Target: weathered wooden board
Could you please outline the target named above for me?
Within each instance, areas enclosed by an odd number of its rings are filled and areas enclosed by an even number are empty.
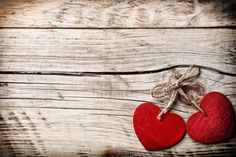
[[[199,80],[205,87],[207,91],[217,90],[225,93],[234,105],[236,101],[235,92],[235,29],[223,29],[181,29],[177,31],[172,29],[147,29],[123,30],[111,29],[107,30],[99,29],[7,29],[0,29],[0,35],[1,72],[0,79],[1,85],[0,89],[1,111],[1,150],[5,156],[24,156],[28,155],[35,156],[91,156],[95,155],[102,156],[108,156],[115,155],[120,156],[131,155],[138,156],[151,155],[155,156],[172,155],[214,155],[218,156],[235,154],[235,138],[219,144],[205,146],[192,141],[187,135],[183,141],[176,146],[161,152],[146,152],[137,140],[132,127],[132,115],[135,108],[141,103],[147,101],[157,102],[161,107],[166,103],[167,99],[157,101],[151,98],[150,89],[156,84],[166,81],[169,76],[171,68],[176,67],[183,68],[190,64],[201,65],[204,69]],[[178,113],[186,119],[196,110],[192,108],[177,104],[172,111]]]
[[[145,151],[137,139],[132,126],[132,115],[135,108],[141,103],[147,101],[155,102],[162,107],[165,103],[166,99],[161,101],[157,101],[151,98],[149,91],[155,84],[160,83],[168,79],[171,72],[169,69],[155,73],[149,74],[117,75],[86,75],[69,77],[62,75],[24,75],[20,74],[8,75],[4,74],[0,75],[1,85],[0,89],[1,109],[1,116],[0,120],[1,128],[2,143],[0,148],[2,152],[9,155],[24,156],[28,155],[35,156],[94,156],[95,154],[99,156],[142,156],[146,155],[161,156],[166,155],[171,156],[206,155],[213,156],[231,155],[236,153],[235,145],[236,137],[225,142],[206,146],[192,141],[187,135],[180,143],[173,147],[164,151],[150,152]],[[204,84],[207,91],[217,90],[226,94],[236,109],[235,76],[222,75],[216,71],[208,70],[202,70],[201,77],[197,80]],[[172,111],[184,117],[185,121],[195,110],[191,107],[187,107],[178,103]]]
[[[193,141],[186,135],[184,139],[174,147],[161,151],[149,152],[144,149],[137,139],[132,126],[132,115],[136,107],[141,103],[147,101],[154,102],[163,108],[169,98],[156,100],[151,97],[150,90],[154,85],[167,81],[173,67],[184,70],[188,65],[196,64],[201,66],[202,72],[198,80],[203,84],[207,92],[215,90],[222,92],[229,98],[236,111],[236,39],[236,0],[175,0],[171,1],[137,0],[91,0],[80,1],[76,0],[1,0],[0,5],[0,157],[51,156],[55,157],[74,156],[166,156],[236,156],[236,136],[231,139],[221,143],[209,145],[204,145]],[[182,116],[186,120],[193,113],[197,111],[193,108],[179,103],[173,107],[172,111]]]
[[[236,0],[178,0],[168,1],[156,0],[108,0],[93,0],[91,1],[87,0],[83,1],[77,0],[35,0],[31,1],[27,0],[0,0],[0,26],[3,27],[77,27],[98,27],[105,28],[116,27],[114,28],[127,27],[133,28],[146,27],[214,27],[235,26],[236,12]]]
[[[96,104],[90,103],[90,99],[94,101],[93,99],[109,99],[117,99],[117,101],[125,101],[123,100],[140,102],[149,101],[153,101],[150,95],[150,89],[156,85],[168,81],[170,71],[166,69],[166,71],[149,74],[118,75],[108,75],[104,74],[96,75],[97,74],[91,75],[74,76],[70,77],[62,75],[32,75],[13,74],[9,75],[3,74],[0,75],[1,83],[1,99],[27,99],[63,101],[86,101],[82,103],[89,103],[83,107],[90,108],[97,108],[94,106],[99,106],[99,108],[103,108],[103,104]],[[219,74],[218,72],[207,70],[202,70],[201,78],[199,78],[200,82],[206,86],[207,91],[211,91],[215,90],[224,92],[233,102],[235,97],[234,93],[235,83],[235,76],[230,76]],[[46,103],[39,106],[26,106],[31,104],[26,104],[22,107],[51,107],[72,108],[76,108],[78,105],[70,102],[64,107],[59,101],[57,105],[50,106]],[[114,104],[110,104],[114,109],[119,108],[129,109],[130,105],[126,106],[118,106]],[[9,104],[5,107],[21,107],[17,104]],[[185,105],[178,109],[183,111],[186,107]],[[166,102],[161,102],[162,106]]]
[[[172,29],[127,29],[123,30],[111,29],[32,29],[0,29],[0,71],[47,73],[51,74],[56,73],[63,73],[80,75],[81,72],[109,72],[113,73],[126,72],[151,72],[157,70],[169,68],[175,66],[197,64],[207,68],[212,68],[223,73],[236,74],[235,63],[236,43],[235,41],[236,33],[235,29],[182,29],[178,30]]]

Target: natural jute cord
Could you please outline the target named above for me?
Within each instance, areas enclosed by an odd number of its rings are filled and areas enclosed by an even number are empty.
[[[198,102],[195,101],[189,97],[187,95],[182,88],[187,86],[192,87],[197,84],[194,81],[194,79],[198,77],[200,74],[200,69],[199,67],[195,65],[191,65],[191,66],[187,68],[185,72],[182,74],[178,71],[176,70],[172,71],[172,74],[169,82],[163,84],[157,85],[151,90],[151,94],[153,98],[159,98],[164,97],[168,95],[170,95],[170,99],[168,102],[167,106],[160,112],[158,116],[157,115],[158,120],[162,120],[163,115],[168,112],[180,95],[185,101],[183,102],[187,104],[193,106],[198,110],[205,116],[206,115],[204,111],[199,107]]]

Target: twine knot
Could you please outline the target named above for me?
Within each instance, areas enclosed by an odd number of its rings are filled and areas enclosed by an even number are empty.
[[[193,106],[198,110],[205,116],[206,115],[204,111],[200,108],[197,101],[188,96],[185,92],[184,88],[189,87],[189,88],[193,88],[197,90],[199,90],[195,88],[200,86],[198,82],[194,82],[194,79],[198,77],[200,74],[200,69],[199,67],[195,65],[191,65],[190,67],[186,69],[186,71],[182,74],[178,71],[175,68],[172,72],[171,78],[170,78],[169,82],[162,84],[157,85],[151,90],[151,94],[153,98],[161,98],[167,96],[165,95],[170,95],[170,99],[168,102],[167,106],[160,112],[158,116],[157,115],[158,120],[162,120],[162,116],[169,111],[169,110],[177,99],[178,98],[184,103],[188,105],[192,105]]]
[[[179,86],[179,81],[178,80],[174,83],[174,87],[175,89],[179,88],[180,84]]]

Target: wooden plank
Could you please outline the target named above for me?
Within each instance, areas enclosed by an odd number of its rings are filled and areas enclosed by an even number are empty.
[[[219,71],[220,72],[235,75],[235,60],[236,44],[235,40],[236,32],[234,29],[164,29],[160,30],[154,29],[123,29],[119,30],[115,29],[53,29],[0,29],[0,71],[7,72],[50,73],[48,74],[59,73],[75,74],[79,75],[82,72],[102,72],[118,73],[127,72],[127,73],[151,72],[159,69],[167,69],[176,66],[180,66],[194,64],[200,65],[205,68]]]
[[[2,124],[1,133],[4,146],[8,147],[9,145],[13,148],[8,148],[10,152],[5,151],[8,149],[1,149],[1,153],[11,153],[17,157],[32,156],[57,156],[61,157],[66,156],[115,156],[113,155],[122,156],[187,156],[191,155],[200,156],[229,156],[236,153],[235,150],[235,145],[236,139],[234,138],[226,142],[212,145],[204,145],[194,142],[186,135],[183,141],[182,141],[172,148],[162,151],[149,152],[144,150],[135,135],[132,126],[132,117],[126,116],[116,116],[107,114],[100,111],[96,112],[70,109],[66,110],[54,109],[11,109],[7,110],[0,110],[4,120]]]
[[[207,145],[203,145],[193,141],[187,135],[180,143],[175,146],[163,151],[149,152],[144,150],[137,138],[132,127],[132,115],[135,108],[141,103],[147,101],[151,101],[156,103],[162,107],[166,103],[166,99],[160,100],[155,100],[151,98],[149,91],[154,85],[165,81],[170,76],[171,70],[166,70],[149,74],[117,75],[94,75],[90,76],[86,75],[70,77],[62,75],[30,75],[18,74],[12,75],[0,74],[1,83],[0,90],[1,108],[0,112],[1,116],[0,120],[2,141],[1,151],[9,156],[13,155],[20,156],[88,156],[109,156],[113,155],[122,156],[187,156],[191,155],[200,156],[220,156],[224,155],[228,156],[236,153],[235,148],[236,137],[230,140],[217,144]],[[203,69],[200,77],[198,81],[205,85],[206,92],[216,90],[222,92],[229,98],[236,109],[235,76],[223,75],[217,72]],[[179,103],[171,111],[184,117],[185,120],[197,110]]]
[[[60,27],[75,27],[79,28],[88,27],[111,28],[129,27],[132,28],[154,27],[158,28],[163,27],[215,27],[236,26],[236,4],[235,0],[205,0],[190,0],[186,1],[180,0],[167,1],[157,0],[124,0],[120,1],[112,0],[98,0],[100,1],[93,0],[91,1],[87,0],[83,1],[75,0],[36,0],[32,1],[24,0],[6,0],[0,2],[0,27],[53,27],[51,28]]]
[[[153,101],[150,96],[150,89],[156,85],[168,81],[170,70],[167,70],[162,72],[147,74],[119,75],[85,75],[79,76],[49,75],[37,75],[1,74],[0,79],[2,83],[1,91],[0,95],[2,99],[28,99],[45,100],[59,101],[57,105],[60,105],[60,101],[83,101],[83,103],[88,103],[90,99],[110,99],[110,98],[122,101],[132,101],[136,102]],[[202,70],[201,78],[199,80],[206,87],[207,91],[211,91],[216,90],[224,93],[234,101],[234,89],[236,85],[234,81],[235,76],[229,76],[220,74],[217,72],[206,70]],[[94,106],[100,105],[99,109],[102,108],[103,104],[97,104],[89,103],[90,108],[97,108]],[[69,108],[76,108],[77,104],[68,102],[67,107]],[[60,107],[64,108],[66,106],[48,106],[47,102],[41,107]],[[115,105],[111,107],[116,109],[116,107],[125,107]],[[187,107],[183,106],[178,110],[183,110]],[[19,106],[12,106],[13,104],[8,106],[16,107]],[[33,106],[24,106],[27,107],[35,107]],[[163,101],[162,103],[159,105],[163,105]],[[88,109],[88,104],[86,106]],[[129,107],[129,105],[124,108]]]

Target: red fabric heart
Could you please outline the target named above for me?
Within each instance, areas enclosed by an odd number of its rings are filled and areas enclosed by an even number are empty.
[[[133,126],[138,138],[146,150],[158,150],[162,149],[167,148],[175,144],[179,141],[181,140],[185,133],[185,123],[183,119],[179,116],[176,114],[172,113],[168,113],[164,115],[162,120],[160,122],[157,118],[157,117],[160,112],[161,111],[159,107],[158,107],[152,103],[148,102],[146,102],[137,107],[134,113],[133,120]]]
[[[218,92],[211,92],[204,96],[204,97],[201,102],[200,107],[206,112],[207,116],[204,117],[200,112],[198,112],[192,115],[188,120],[186,126],[187,132],[190,137],[195,140],[202,143],[216,143],[222,141],[231,137],[235,134],[236,127],[235,126],[235,115],[234,110],[230,102],[225,95],[222,94]]]

